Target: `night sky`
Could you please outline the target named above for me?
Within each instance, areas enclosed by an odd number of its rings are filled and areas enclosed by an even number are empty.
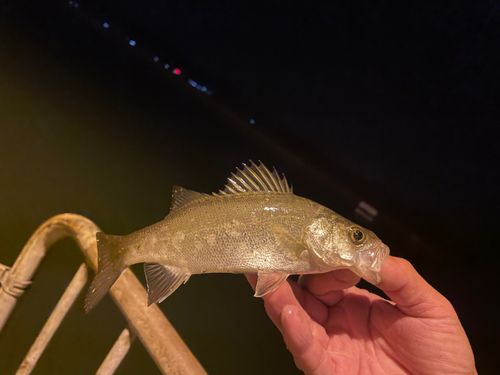
[[[384,203],[406,209],[413,207],[421,225],[429,221],[430,211],[451,230],[462,223],[455,219],[465,210],[474,222],[488,215],[495,216],[496,207],[491,204],[497,197],[494,181],[498,175],[495,160],[499,132],[497,104],[499,72],[498,12],[494,5],[487,2],[464,8],[459,2],[443,2],[438,5],[407,4],[396,8],[384,2],[360,2],[334,6],[313,2],[298,5],[272,1],[257,5],[252,2],[189,1],[185,2],[150,1],[146,4],[132,1],[106,2],[81,2],[78,10],[86,15],[76,19],[97,26],[103,19],[111,25],[109,30],[95,31],[107,49],[122,36],[136,41],[136,65],[144,58],[144,67],[122,66],[120,80],[138,71],[156,81],[158,72],[148,69],[148,54],[158,56],[172,68],[178,66],[186,77],[205,86],[221,101],[244,119],[255,119],[254,127],[279,143],[290,142],[295,146],[291,152],[324,170],[334,167],[355,180],[349,188],[354,190],[358,180],[384,197]],[[142,98],[158,95],[159,88],[147,84],[121,82],[117,88],[135,90],[139,84]],[[117,71],[116,63],[111,60],[107,69]]]
[[[159,176],[205,193],[222,187],[224,176],[249,159],[261,160],[287,174],[297,194],[311,198],[376,231],[396,255],[407,258],[435,286],[453,302],[471,340],[481,374],[496,368],[499,326],[492,293],[496,293],[498,248],[499,174],[500,3],[493,1],[444,1],[433,4],[412,1],[397,5],[383,1],[362,1],[337,4],[321,2],[182,1],[121,1],[27,2],[4,1],[0,6],[0,40],[6,52],[0,61],[1,106],[0,111],[0,171],[5,177],[0,185],[1,202],[3,225],[19,215],[15,246],[21,245],[46,215],[65,210],[86,214],[104,227],[129,232],[161,219],[168,209],[169,192],[156,211],[142,212],[138,203],[125,203],[126,189],[98,168],[103,165],[134,180],[150,172],[143,184],[155,185],[160,158],[170,169]],[[107,198],[106,189],[117,191],[116,200],[99,211],[97,202],[72,204],[70,192],[63,207],[39,193],[38,198],[49,202],[28,220],[21,218],[16,182],[37,181],[37,168],[23,164],[34,148],[15,147],[14,139],[39,145],[39,158],[51,158],[46,146],[55,145],[74,158],[89,157],[95,168],[81,167],[68,160],[73,180],[85,176],[108,184],[87,201]],[[31,120],[21,121],[12,90],[24,90],[41,101]],[[372,222],[354,211],[362,200],[379,210]],[[76,123],[58,128],[57,118],[74,118]],[[77,148],[76,139],[83,139],[91,149]],[[225,371],[209,363],[207,369],[219,374]],[[19,106],[19,113],[30,113],[30,107]],[[127,155],[127,164],[114,155]]]

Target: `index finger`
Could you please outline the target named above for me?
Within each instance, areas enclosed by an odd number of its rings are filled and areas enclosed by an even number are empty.
[[[277,289],[262,296],[267,314],[282,333],[282,317],[283,308],[288,305],[293,305],[300,306],[317,322],[323,323],[326,319],[328,315],[327,308],[311,294],[297,285],[294,281],[288,280],[287,282],[283,282]],[[244,274],[254,290],[257,280],[257,275],[253,274]]]
[[[355,285],[360,281],[360,277],[356,275],[348,269],[341,269],[319,274],[302,275],[299,279],[299,285],[306,289],[317,298],[323,302],[326,306],[332,306],[339,302],[343,298],[345,289],[347,289]]]

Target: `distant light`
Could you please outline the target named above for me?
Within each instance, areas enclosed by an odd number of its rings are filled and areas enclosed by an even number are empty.
[[[129,43],[130,46],[135,46],[136,45],[136,41],[132,40],[130,40]]]
[[[103,25],[104,28],[109,28],[109,24],[106,22],[104,22]]]
[[[174,68],[172,72],[172,73],[176,75],[180,75],[181,73],[180,69],[178,68]]]
[[[168,64],[164,64],[164,68],[167,69],[169,69],[170,65]]]
[[[249,120],[250,124],[255,124],[255,120],[253,118]]]
[[[152,59],[156,62],[160,61],[159,60],[159,57],[157,56],[156,56]]]
[[[188,83],[194,87],[198,90],[203,92],[208,95],[212,95],[213,93],[213,92],[209,90],[206,86],[203,86],[199,84],[195,84],[197,83],[191,80],[188,80]]]

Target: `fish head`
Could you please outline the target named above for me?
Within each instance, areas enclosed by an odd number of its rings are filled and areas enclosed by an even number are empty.
[[[389,255],[389,249],[373,232],[337,215],[326,215],[315,218],[304,233],[304,242],[311,256],[312,260],[320,270],[325,271],[342,268],[349,268],[356,274],[372,284],[377,285],[381,283],[380,271],[383,263]]]

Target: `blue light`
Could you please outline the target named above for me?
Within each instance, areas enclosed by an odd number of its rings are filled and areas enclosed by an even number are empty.
[[[169,64],[165,64],[164,67],[165,69],[169,69],[170,65]]]
[[[201,91],[208,95],[212,95],[213,94],[212,91],[208,90],[208,88],[199,84],[197,84],[193,81],[188,81],[191,85],[200,91]]]
[[[191,86],[196,88],[197,84],[196,82],[191,79],[188,79],[188,82]]]
[[[104,22],[103,25],[104,28],[109,28],[109,24],[106,22]]]
[[[129,43],[130,46],[135,46],[136,45],[136,41],[132,40],[130,40]]]
[[[250,122],[249,120],[250,124],[255,124],[255,120],[252,118],[251,120],[250,118]]]
[[[157,56],[156,56],[152,59],[156,62],[160,61],[159,60],[159,57]]]

